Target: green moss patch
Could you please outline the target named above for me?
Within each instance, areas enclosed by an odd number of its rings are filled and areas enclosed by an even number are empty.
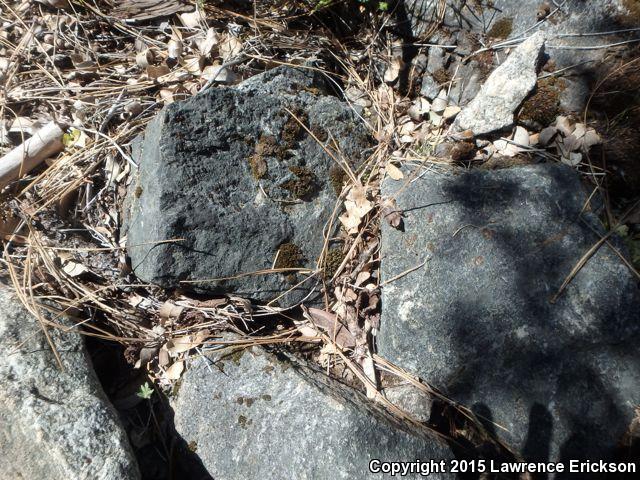
[[[289,167],[289,169],[297,178],[284,182],[280,187],[290,192],[293,197],[299,199],[305,199],[317,191],[317,181],[315,175],[307,167],[293,166]]]
[[[618,16],[618,22],[622,25],[626,27],[637,27],[640,23],[640,0],[623,0],[622,4],[624,8],[629,12]]]
[[[557,117],[561,113],[560,104],[560,94],[564,86],[561,81],[553,77],[549,77],[539,81],[534,94],[527,98],[523,103],[519,116],[519,120],[527,122],[535,122],[545,127],[553,123]]]
[[[347,180],[348,176],[344,169],[337,165],[335,165],[330,168],[328,173],[330,182],[337,196],[341,194],[342,189],[345,184]]]
[[[261,179],[265,177],[268,171],[268,166],[265,160],[262,156],[257,154],[252,154],[248,159],[248,160],[253,177],[257,179]]]
[[[306,124],[308,120],[306,113],[300,109],[291,110],[297,119],[294,116],[287,113],[288,118],[283,127],[281,135],[282,142],[285,148],[292,148],[301,137],[304,130],[300,123],[301,122]]]
[[[506,39],[512,33],[513,27],[513,19],[510,17],[503,17],[495,22],[491,28],[487,33],[487,37],[494,39]]]
[[[432,74],[433,77],[436,82],[440,85],[445,84],[451,81],[451,74],[444,68],[440,68]]]
[[[323,263],[323,274],[326,279],[329,279],[333,277],[344,260],[345,254],[341,248],[330,248],[327,253]]]
[[[278,269],[281,268],[297,268],[301,267],[304,260],[304,256],[302,250],[296,245],[292,243],[284,243],[279,247],[278,254],[274,267]]]

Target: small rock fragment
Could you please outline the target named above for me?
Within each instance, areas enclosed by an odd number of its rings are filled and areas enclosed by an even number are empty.
[[[442,114],[445,110],[448,104],[448,98],[446,90],[442,88],[437,97],[433,101],[431,105],[431,111],[437,114]]]
[[[507,128],[513,124],[515,111],[536,84],[537,78],[537,69],[546,38],[544,33],[540,31],[534,34],[524,42],[509,56],[505,62],[493,71],[477,95],[462,111],[454,124],[458,130],[470,129],[477,135],[481,135]]]

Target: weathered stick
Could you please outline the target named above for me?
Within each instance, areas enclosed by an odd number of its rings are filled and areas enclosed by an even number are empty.
[[[0,159],[0,188],[2,188],[12,181],[31,170],[47,158],[61,151],[64,147],[62,141],[62,137],[64,133],[64,126],[54,122],[50,122],[34,133],[32,137],[27,140],[22,144],[15,148]]]

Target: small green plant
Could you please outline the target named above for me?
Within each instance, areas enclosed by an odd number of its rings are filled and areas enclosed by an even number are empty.
[[[149,382],[145,382],[142,386],[141,384],[139,391],[135,394],[139,397],[146,400],[149,400],[154,392],[154,389],[147,383]]]

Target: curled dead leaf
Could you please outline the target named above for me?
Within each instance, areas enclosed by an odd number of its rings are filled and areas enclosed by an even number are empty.
[[[233,58],[241,53],[243,48],[242,43],[238,38],[232,35],[228,35],[220,42],[219,49],[220,55],[223,59],[226,62]]]
[[[393,164],[394,163],[389,162],[386,167],[386,174],[394,180],[400,180],[404,178],[404,175],[400,169]]]
[[[358,228],[362,220],[373,208],[373,204],[366,197],[366,189],[361,185],[353,185],[348,193],[344,203],[346,211],[346,214],[339,217],[339,219],[347,231],[348,234],[355,234],[358,232]]]
[[[161,307],[159,311],[159,315],[163,323],[176,320],[179,318],[184,309],[184,307],[177,305],[170,301],[166,301]]]
[[[170,340],[166,344],[166,348],[170,355],[174,357],[181,353],[186,352],[201,345],[209,335],[209,330],[204,330],[194,334],[180,337],[176,337]]]
[[[391,61],[384,74],[384,81],[389,84],[396,82],[399,76],[402,65],[402,60],[400,57],[396,57]]]
[[[403,220],[402,216],[402,212],[398,209],[396,201],[394,198],[384,198],[381,203],[381,213],[382,217],[388,224],[394,228],[398,229],[402,227]]]
[[[321,329],[325,333],[332,339],[335,339],[335,344],[342,348],[353,348],[356,343],[355,337],[344,324],[340,322],[335,314],[316,308],[308,308],[304,308],[305,315],[313,327]]]
[[[145,365],[153,359],[156,355],[160,347],[160,343],[153,343],[144,346],[140,351],[138,360],[135,362],[134,368],[138,369]]]
[[[171,365],[164,373],[163,377],[168,380],[178,380],[183,372],[184,370],[184,361],[178,361]]]

